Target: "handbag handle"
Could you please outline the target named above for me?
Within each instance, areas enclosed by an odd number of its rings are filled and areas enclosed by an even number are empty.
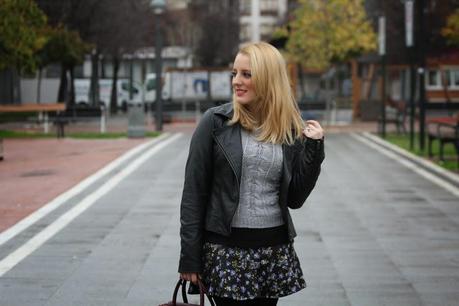
[[[176,286],[173,294],[172,305],[176,306],[177,302],[177,297],[180,286],[182,289],[182,298],[184,303],[188,303],[188,301],[186,291],[186,285],[187,281],[185,280],[179,279]],[[205,305],[204,300],[204,296],[207,296],[208,299],[211,305],[211,306],[215,306],[214,302],[213,301],[206,293],[206,289],[200,279],[198,279],[198,283],[200,291],[200,306],[204,306]]]

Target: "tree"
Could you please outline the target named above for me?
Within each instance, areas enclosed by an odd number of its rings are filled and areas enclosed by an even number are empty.
[[[33,54],[42,47],[46,41],[46,36],[42,34],[46,23],[46,16],[38,8],[32,0],[2,0],[0,3],[0,69],[11,67],[33,71],[36,67],[36,59]]]
[[[239,17],[238,13],[239,7],[239,1],[235,0],[216,1],[192,0],[190,5],[192,12],[192,17],[195,21],[198,34],[197,45],[193,48],[200,65],[211,67],[214,66],[223,66],[231,63],[234,59],[234,55],[238,49],[239,39]]]
[[[14,102],[19,100],[19,79],[18,72],[24,71],[33,72],[36,68],[37,64],[37,60],[34,55],[46,42],[46,38],[43,34],[43,30],[46,24],[46,17],[31,0],[2,0],[0,3],[0,82],[2,85],[0,89],[0,99],[9,102]]]
[[[44,47],[38,54],[41,60],[42,67],[51,63],[61,63],[61,78],[58,94],[58,101],[65,101],[70,105],[74,104],[75,93],[74,92],[74,67],[84,61],[84,55],[90,50],[90,45],[82,41],[78,32],[67,30],[63,25],[59,25],[55,28],[50,28],[48,31],[48,40]],[[70,85],[70,89],[70,99],[66,99],[66,94]],[[67,72],[70,76],[70,84],[68,84]]]
[[[98,93],[99,65],[101,58],[112,60],[114,69],[113,78],[113,84],[116,85],[121,55],[132,51],[140,46],[145,34],[151,27],[146,24],[151,19],[149,1],[145,0],[120,0],[116,1],[108,0],[36,0],[40,7],[47,13],[51,24],[56,25],[62,23],[67,29],[77,31],[83,40],[91,44],[92,48],[91,53],[92,69],[90,91],[90,104],[97,104],[99,100]],[[117,86],[112,86],[111,111],[116,110],[117,102]]]
[[[290,56],[296,61],[310,68],[325,68],[333,63],[346,60],[352,57],[376,49],[376,36],[370,22],[368,21],[363,4],[363,0],[331,0],[327,1],[317,0],[300,0],[300,5],[294,13],[294,18],[288,25],[290,31],[287,46],[287,50]],[[285,28],[282,34],[287,35],[288,30]]]
[[[455,46],[459,46],[459,9],[456,9],[454,13],[450,15],[447,19],[447,23],[445,27],[443,28],[441,32],[443,36],[447,39],[448,44]]]
[[[125,54],[131,53],[141,46],[143,37],[148,28],[147,23],[152,9],[148,6],[148,2],[135,0],[119,0],[115,3],[111,3],[103,6],[103,15],[108,17],[103,19],[99,24],[99,30],[102,34],[98,41],[99,48],[104,57],[111,59],[113,68],[110,104],[110,110],[113,114],[117,111],[118,103],[118,94],[117,90],[118,74],[122,57]]]

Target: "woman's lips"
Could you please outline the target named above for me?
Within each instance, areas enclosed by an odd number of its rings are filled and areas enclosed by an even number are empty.
[[[239,97],[244,95],[246,92],[246,90],[238,89],[234,90],[236,91],[236,95]]]

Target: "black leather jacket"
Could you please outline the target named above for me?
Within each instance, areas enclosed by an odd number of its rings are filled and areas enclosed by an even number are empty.
[[[233,116],[233,105],[229,103],[208,110],[203,116],[192,137],[185,172],[185,179],[181,205],[181,227],[180,231],[181,241],[181,250],[179,266],[179,272],[202,272],[201,254],[204,230],[210,231],[226,236],[230,236],[232,219],[236,211],[239,199],[242,159],[241,128],[239,124],[231,125],[226,124]],[[305,139],[296,141],[293,145],[282,145],[283,157],[283,166],[279,198],[279,202],[284,220],[288,227],[289,237],[292,241],[296,234],[288,208],[296,209],[301,207],[314,187],[320,172],[320,165],[324,158],[324,151],[323,140]]]

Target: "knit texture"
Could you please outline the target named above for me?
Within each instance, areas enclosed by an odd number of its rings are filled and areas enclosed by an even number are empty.
[[[279,203],[279,193],[283,159],[282,148],[281,144],[276,144],[261,142],[256,139],[256,133],[250,133],[243,129],[241,129],[241,136],[243,151],[242,170],[240,190],[239,204],[232,221],[232,227],[255,228],[263,228],[279,226],[284,224]]]

